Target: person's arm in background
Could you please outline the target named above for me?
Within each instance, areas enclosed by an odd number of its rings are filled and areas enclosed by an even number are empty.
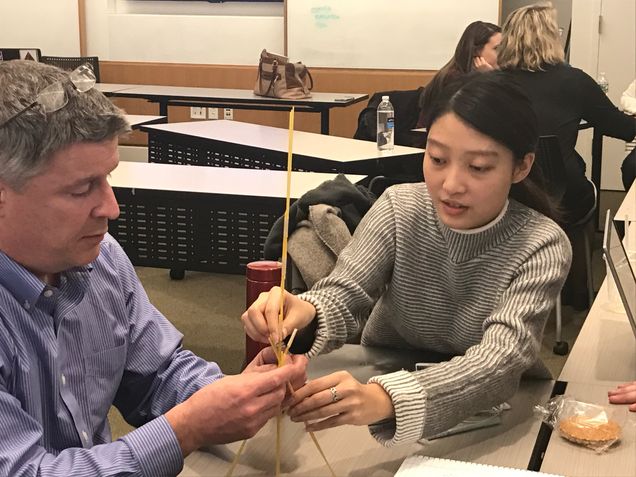
[[[632,115],[636,115],[636,78],[622,94],[620,102],[621,107],[624,112]]]
[[[622,112],[615,106],[594,80],[588,75],[580,70],[577,70],[579,73],[575,86],[583,108],[583,119],[602,132],[605,135],[626,141],[631,141],[636,135],[636,118]]]

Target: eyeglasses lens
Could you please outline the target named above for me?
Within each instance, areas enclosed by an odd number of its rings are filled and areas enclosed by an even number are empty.
[[[38,94],[37,101],[41,106],[46,114],[47,113],[57,111],[66,105],[68,101],[67,96],[61,83],[57,82],[47,87]]]
[[[79,67],[70,73],[70,77],[71,81],[75,87],[79,92],[83,93],[93,88],[96,82],[96,78],[92,69],[88,64],[84,64]]]

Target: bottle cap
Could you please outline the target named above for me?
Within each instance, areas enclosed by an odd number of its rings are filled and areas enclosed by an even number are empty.
[[[382,97],[382,101],[389,101],[389,96],[387,95],[383,96]]]
[[[281,277],[282,263],[275,261],[255,261],[247,264],[246,276],[248,280],[263,282],[275,282],[279,284]]]

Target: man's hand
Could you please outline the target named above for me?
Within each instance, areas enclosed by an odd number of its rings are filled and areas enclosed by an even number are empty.
[[[288,414],[293,421],[317,421],[308,423],[306,427],[308,431],[316,431],[345,424],[362,425],[368,425],[394,416],[394,408],[390,397],[378,383],[362,384],[345,371],[340,371],[311,381],[295,392]]]
[[[262,350],[246,367],[242,373],[258,372],[262,372],[274,369],[277,367],[277,360],[274,351],[271,347],[269,347]],[[303,366],[303,370],[306,366],[309,360],[303,355],[293,355],[287,354],[285,357],[284,365],[288,365],[290,364]],[[293,380],[289,382],[294,390],[301,387],[305,384],[307,378],[306,374],[304,371]]]
[[[290,358],[289,363],[279,368],[260,370],[258,364],[250,365],[252,372],[248,371],[238,375],[225,377],[202,388],[185,401],[167,412],[165,416],[175,433],[183,453],[184,457],[203,445],[227,443],[254,436],[270,418],[276,415],[286,394],[287,383],[304,381],[307,360],[303,357]]]
[[[628,409],[633,412],[636,412],[636,381],[633,382],[622,384],[618,386],[614,389],[609,391],[608,394],[609,402],[613,404],[629,404]]]

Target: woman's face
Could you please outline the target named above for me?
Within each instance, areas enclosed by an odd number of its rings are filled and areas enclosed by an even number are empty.
[[[492,35],[489,40],[481,49],[478,53],[492,68],[497,68],[497,49],[501,41],[502,34],[498,32]]]
[[[467,230],[479,227],[492,221],[501,211],[506,201],[512,184],[523,180],[529,172],[534,156],[528,153],[522,162],[515,165],[512,152],[506,147],[469,126],[453,113],[446,113],[435,121],[429,131],[424,161],[424,175],[427,186],[440,220],[450,228]]]

